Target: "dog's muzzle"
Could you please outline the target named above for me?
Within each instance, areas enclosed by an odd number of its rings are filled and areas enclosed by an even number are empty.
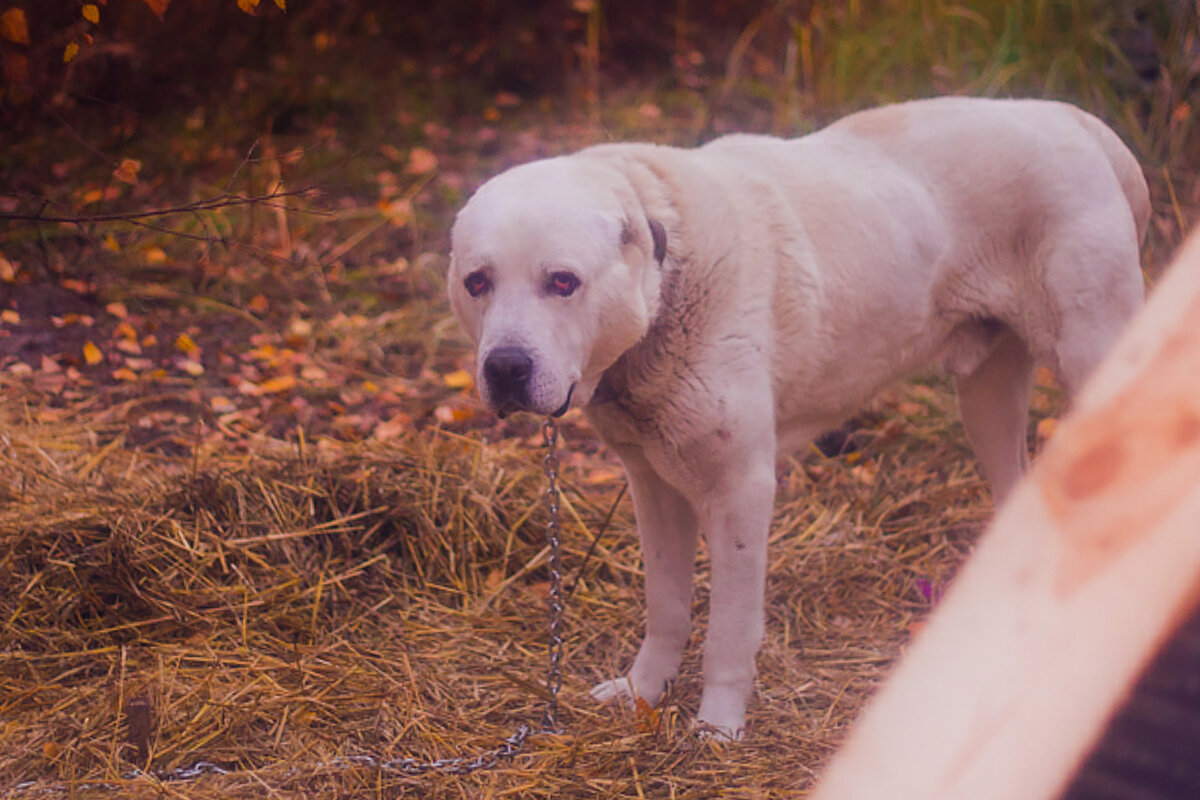
[[[511,412],[526,409],[529,405],[529,384],[533,371],[533,361],[523,348],[512,346],[501,346],[491,351],[484,362],[483,375],[487,385],[490,403],[502,418]]]

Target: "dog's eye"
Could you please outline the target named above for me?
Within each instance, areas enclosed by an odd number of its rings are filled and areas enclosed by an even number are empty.
[[[562,297],[567,297],[574,293],[580,285],[581,281],[574,273],[567,271],[556,271],[550,275],[549,287],[550,291]]]
[[[466,276],[464,280],[464,286],[471,297],[478,297],[491,289],[491,281],[489,277],[481,271],[476,271]]]

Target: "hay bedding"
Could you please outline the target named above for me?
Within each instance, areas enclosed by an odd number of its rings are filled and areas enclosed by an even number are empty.
[[[366,768],[334,769],[333,758],[361,753],[432,758],[492,747],[522,722],[540,720],[545,656],[545,574],[540,454],[530,428],[495,445],[446,431],[415,434],[392,444],[306,447],[268,441],[244,451],[173,459],[113,447],[113,431],[8,420],[0,428],[0,797],[20,779],[37,779],[40,787],[69,784],[77,797],[774,797],[807,787],[986,520],[991,508],[942,389],[913,386],[881,399],[842,455],[804,454],[781,474],[768,587],[768,630],[747,742],[730,748],[699,741],[687,732],[700,695],[699,648],[707,596],[707,568],[698,577],[698,628],[678,682],[659,712],[595,708],[585,690],[631,661],[641,627],[639,560],[628,500],[623,500],[568,604],[562,737],[535,737],[525,752],[491,771],[464,776],[405,777]],[[569,584],[621,483],[595,478],[606,457],[574,414],[565,428],[565,553]],[[237,772],[183,783],[122,782],[142,747],[156,770],[207,759]],[[99,780],[116,784],[117,791],[80,788]]]

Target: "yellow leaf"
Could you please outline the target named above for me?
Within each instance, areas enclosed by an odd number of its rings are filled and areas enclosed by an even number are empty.
[[[138,181],[138,173],[142,165],[140,161],[135,159],[127,158],[122,160],[118,167],[113,171],[113,177],[117,180],[132,185],[136,185]]]
[[[198,346],[190,336],[185,333],[181,333],[175,340],[174,345],[175,349],[185,354],[189,354],[197,350]]]
[[[238,7],[245,13],[252,14],[259,4],[259,0],[237,0]]]
[[[143,0],[148,7],[162,20],[170,0]]]
[[[8,8],[0,17],[0,37],[16,44],[26,45],[30,43],[28,32],[28,25],[25,13],[21,8]]]
[[[210,400],[210,406],[214,413],[223,414],[231,413],[237,410],[237,406],[225,396],[213,396]]]
[[[275,377],[262,382],[258,386],[259,391],[265,394],[270,394],[281,393],[289,391],[296,386],[296,378],[289,374]]]
[[[469,389],[473,384],[473,377],[470,372],[461,369],[443,376],[443,382],[447,387],[455,389]]]
[[[70,42],[65,46],[63,56],[63,63],[70,63],[77,55],[79,51],[79,45],[74,42]]]
[[[119,252],[121,248],[120,244],[112,234],[108,234],[101,243],[101,246],[106,250],[110,252]]]
[[[82,5],[82,14],[85,19],[94,24],[98,24],[100,16],[99,8],[96,4],[89,3]]]
[[[281,10],[286,11],[286,0],[274,0],[277,7]]]
[[[91,341],[87,341],[83,347],[83,353],[85,361],[88,365],[98,365],[103,359],[103,355],[100,349]]]

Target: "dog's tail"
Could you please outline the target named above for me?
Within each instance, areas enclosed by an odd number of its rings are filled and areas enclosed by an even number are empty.
[[[1143,241],[1148,226],[1151,213],[1149,190],[1142,168],[1134,155],[1119,137],[1106,124],[1090,114],[1075,108],[1081,123],[1102,148],[1122,189],[1137,227],[1138,241]]]

